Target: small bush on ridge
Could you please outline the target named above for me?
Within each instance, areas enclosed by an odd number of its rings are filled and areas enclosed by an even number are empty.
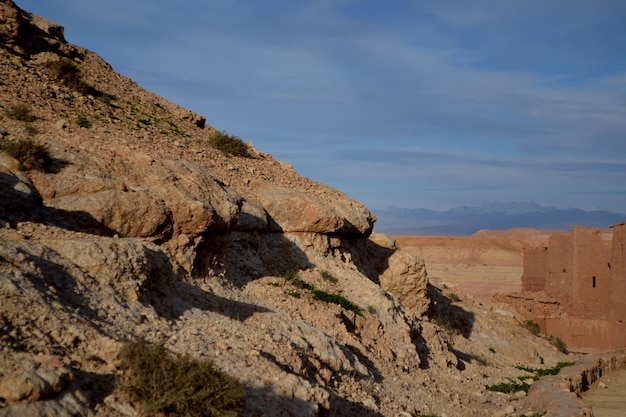
[[[555,347],[556,347],[559,352],[564,353],[568,353],[567,347],[565,343],[561,338],[557,336],[552,335],[548,337],[548,341]]]
[[[540,331],[539,325],[536,322],[532,320],[525,320],[523,323],[523,327],[524,327],[528,330],[534,335],[538,335]]]
[[[211,140],[210,142],[213,147],[222,152],[223,155],[228,156],[237,156],[241,157],[250,158],[251,157],[248,146],[238,137],[233,135],[228,134],[225,132],[218,132]]]

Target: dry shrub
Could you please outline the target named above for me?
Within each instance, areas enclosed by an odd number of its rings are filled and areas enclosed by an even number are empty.
[[[27,105],[23,104],[15,104],[4,110],[5,115],[10,118],[15,120],[27,122],[34,122],[37,118],[32,114],[30,109]]]
[[[0,141],[0,151],[1,151],[16,159],[20,164],[20,168],[23,170],[38,170],[48,172],[51,170],[52,160],[49,154],[46,146],[38,144],[28,138],[27,140],[9,141]]]
[[[171,416],[200,417],[237,416],[242,401],[243,389],[237,380],[217,370],[212,362],[192,358],[186,355],[178,356],[169,353],[163,345],[150,345],[144,342],[125,342],[121,351],[121,366],[125,373],[122,387],[131,402],[140,402],[143,410],[150,415],[161,413]]]
[[[238,137],[233,135],[228,134],[225,132],[217,132],[211,139],[211,146],[222,152],[223,155],[228,156],[236,156],[248,158],[251,157],[248,146]]]

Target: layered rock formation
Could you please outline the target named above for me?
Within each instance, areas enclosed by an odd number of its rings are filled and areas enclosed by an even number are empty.
[[[51,158],[47,171],[23,171],[18,161],[0,152],[0,416],[136,416],[140,407],[124,397],[117,383],[119,349],[123,340],[137,339],[164,344],[168,350],[214,361],[220,369],[241,381],[246,386],[242,416],[285,415],[391,416],[431,412],[473,417],[478,410],[498,410],[509,400],[484,390],[484,384],[516,377],[515,362],[552,362],[562,358],[549,344],[534,338],[511,319],[470,300],[460,308],[428,283],[424,260],[399,250],[386,236],[372,234],[375,218],[363,205],[329,187],[299,176],[291,167],[249,147],[252,158],[226,157],[210,143],[218,131],[206,123],[206,118],[149,93],[115,71],[96,54],[65,42],[62,27],[30,14],[6,0],[0,3],[0,68],[4,77],[0,83],[2,141],[12,142],[27,139],[46,147]],[[358,312],[312,298],[312,288],[339,295],[359,307]],[[298,287],[284,277],[296,274],[305,285]],[[29,112],[30,118],[14,117],[16,108]],[[495,351],[511,352],[511,356],[496,356]]]

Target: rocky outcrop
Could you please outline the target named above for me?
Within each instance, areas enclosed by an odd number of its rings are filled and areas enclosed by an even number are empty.
[[[316,190],[303,191],[280,185],[264,183],[256,181],[250,184],[252,193],[269,214],[277,231],[290,232],[308,232],[335,235],[343,235],[366,236],[371,232],[376,217],[361,204],[326,186],[321,186]]]
[[[0,42],[11,47],[15,48],[19,51],[23,51],[29,54],[36,53],[48,50],[58,50],[61,45],[66,44],[64,36],[64,28],[60,25],[38,16],[34,15],[23,10],[16,6],[13,1],[8,0],[0,2]]]

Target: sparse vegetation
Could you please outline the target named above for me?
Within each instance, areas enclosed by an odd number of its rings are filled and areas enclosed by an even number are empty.
[[[79,127],[86,128],[90,128],[92,127],[92,123],[88,117],[84,114],[80,114],[77,118],[77,123]]]
[[[0,151],[1,151],[16,159],[20,164],[20,168],[23,170],[38,170],[46,172],[50,172],[52,160],[46,146],[38,144],[28,138],[27,140],[9,141],[0,141]]]
[[[540,331],[540,327],[539,326],[535,321],[531,320],[525,320],[522,324],[522,326],[532,333],[534,335],[538,335]]]
[[[83,80],[78,67],[71,61],[67,59],[62,59],[48,64],[48,68],[50,72],[50,76],[63,84],[67,87],[83,95],[90,95],[97,98],[101,101],[110,105],[115,98],[114,96],[104,93],[89,85]]]
[[[433,320],[434,324],[444,329],[450,336],[454,335],[458,335],[460,333],[458,329],[454,328],[451,324],[439,317],[435,317],[431,320]]]
[[[320,273],[321,277],[326,280],[332,283],[337,283],[338,281],[331,273],[325,270],[321,270]]]
[[[242,400],[243,391],[241,385],[233,378],[217,370],[211,361],[194,359],[188,356],[177,356],[170,354],[163,345],[150,345],[144,342],[125,342],[121,351],[121,368],[125,371],[121,386],[130,401],[139,403],[146,414],[153,415],[159,413],[171,416],[200,417],[237,416]]]
[[[370,305],[368,305],[367,310],[370,314],[375,314],[376,312],[376,308],[374,306]]]
[[[552,335],[548,337],[548,341],[555,347],[556,347],[559,352],[564,353],[568,353],[567,347],[563,340],[560,337]]]
[[[34,136],[39,133],[38,129],[36,127],[29,123],[27,123],[25,127],[25,128],[27,135],[32,136]]]
[[[38,118],[31,113],[31,108],[24,104],[14,104],[5,109],[4,114],[11,119],[30,123],[34,121]]]
[[[299,275],[296,271],[287,271],[285,274],[284,279],[289,282],[297,288],[311,290],[309,289],[313,289],[313,286],[312,286],[301,279]]]
[[[213,136],[210,142],[214,148],[222,152],[223,155],[228,156],[236,156],[248,158],[251,157],[248,146],[238,137],[227,133],[222,131]]]
[[[335,304],[339,305],[346,310],[354,312],[358,315],[362,316],[362,309],[357,305],[348,300],[344,297],[340,295],[336,294],[332,294],[322,290],[313,290],[312,295],[313,299]]]
[[[531,385],[524,381],[530,379],[537,381],[541,376],[552,375],[557,375],[562,368],[573,365],[571,362],[560,362],[552,368],[538,369],[531,368],[521,365],[516,366],[517,369],[536,374],[532,376],[522,376],[518,377],[522,382],[518,383],[514,382],[510,383],[504,383],[493,385],[487,385],[485,389],[492,391],[506,393],[512,393],[520,391],[528,392]]]
[[[448,299],[453,302],[457,302],[461,301],[461,299],[456,293],[452,292],[451,291],[448,295]]]
[[[530,385],[524,382],[520,383],[513,382],[511,383],[503,383],[492,385],[486,385],[485,388],[490,391],[505,393],[508,393],[506,394],[522,391],[527,393],[530,387]]]
[[[301,293],[297,291],[291,290],[286,290],[285,293],[286,294],[292,297],[297,298],[301,298]]]
[[[543,369],[529,368],[522,365],[517,365],[516,368],[527,372],[533,373],[536,375],[532,378],[536,380],[543,376],[550,375],[557,375],[562,368],[570,366],[574,364],[573,362],[559,362],[554,367],[550,368]],[[524,376],[519,378],[525,378]]]

